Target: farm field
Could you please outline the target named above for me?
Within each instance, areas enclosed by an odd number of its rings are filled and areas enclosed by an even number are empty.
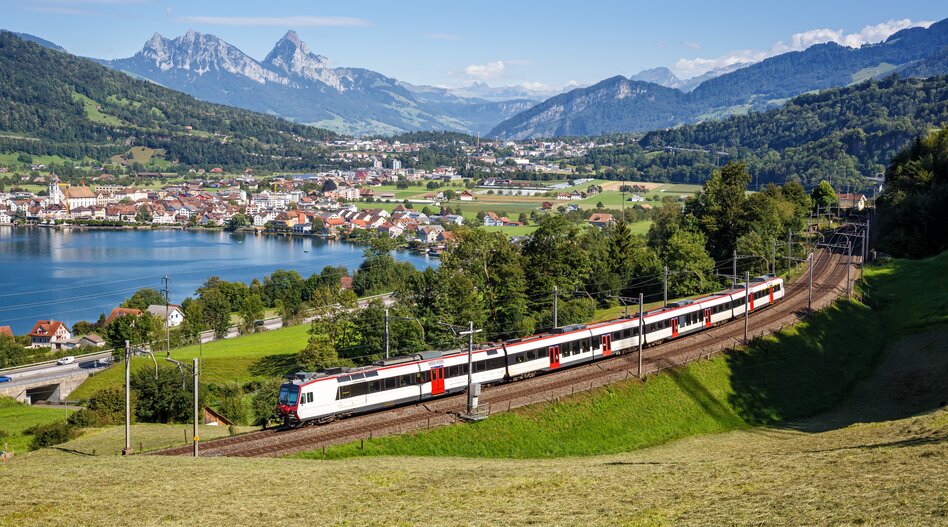
[[[63,420],[71,412],[60,408],[53,408],[27,405],[6,397],[0,397],[0,445],[7,444],[9,449],[14,452],[23,452],[27,450],[31,437],[23,434],[23,431],[32,426]]]

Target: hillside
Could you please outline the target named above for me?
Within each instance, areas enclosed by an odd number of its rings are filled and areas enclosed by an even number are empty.
[[[755,110],[763,110],[781,105],[787,98],[812,91],[844,86],[904,67],[903,76],[948,74],[943,61],[925,61],[948,44],[948,18],[927,28],[914,27],[897,32],[881,43],[851,48],[832,43],[815,45],[803,51],[785,53],[703,81],[689,93],[678,92],[679,98],[673,101],[667,96],[631,104],[623,97],[616,96],[615,86],[621,81],[634,82],[622,77],[609,79],[589,88],[573,90],[547,100],[498,125],[488,135],[508,139],[521,139],[578,134],[589,135],[642,131]],[[635,86],[642,92],[655,92],[662,86],[650,82]],[[645,77],[668,84],[670,80],[653,74]]]
[[[144,146],[166,151],[166,160],[194,166],[221,166],[226,168],[263,167],[275,169],[303,168],[320,162],[320,142],[335,136],[331,132],[248,111],[199,101],[190,96],[110,70],[93,62],[27,42],[8,32],[0,32],[0,103],[5,108],[0,114],[0,153],[19,152],[35,155],[57,155],[78,160],[86,157],[102,161],[128,150],[129,146]]]
[[[622,390],[608,390],[518,412],[528,428],[556,431],[549,437],[530,436],[539,442],[506,442],[510,448],[555,447],[548,459],[479,459],[394,456],[332,460],[210,458],[202,459],[112,455],[123,442],[121,426],[91,432],[61,447],[20,455],[0,468],[0,476],[22,483],[10,487],[0,505],[0,525],[117,525],[113,511],[120,506],[124,523],[147,523],[158,517],[164,525],[193,522],[193,514],[180,508],[182,498],[201,511],[201,525],[233,525],[251,517],[260,524],[285,522],[287,511],[313,523],[375,525],[406,524],[703,525],[759,525],[764,517],[769,524],[808,525],[931,525],[943,523],[948,475],[944,468],[948,435],[948,410],[937,409],[945,390],[945,316],[927,314],[945,298],[948,254],[923,261],[897,261],[869,272],[869,291],[880,310],[839,311],[812,331],[766,341],[756,364],[774,374],[762,380],[758,370],[745,370],[740,393],[751,396],[759,410],[778,411],[801,404],[793,385],[802,379],[821,389],[840,389],[824,379],[861,374],[836,361],[835,347],[867,327],[832,324],[840,314],[879,317],[883,322],[873,331],[887,335],[885,349],[874,370],[843,403],[826,414],[773,426],[694,436],[635,451],[626,436],[652,434],[642,426],[608,428],[598,435],[588,428],[570,428],[571,404],[598,411],[617,409],[627,418]],[[693,409],[705,412],[699,423],[716,423],[718,432],[739,420],[756,421],[762,414],[733,415],[726,412],[748,402],[708,384],[708,373],[743,367],[732,357],[727,368],[712,360],[695,363],[703,375],[662,375],[681,392],[678,399],[659,399],[637,413],[661,424],[662,416]],[[156,445],[179,441],[184,428],[137,425],[132,434]],[[804,358],[825,343],[820,355],[829,362],[816,372],[825,380],[807,379],[806,367],[780,379],[795,357]],[[599,447],[581,457],[559,457],[580,437]],[[318,496],[285,490],[303,480],[333,489]],[[87,481],[98,481],[96,500],[89,500]],[[454,429],[477,430],[498,417]],[[538,492],[570,498],[537,501]],[[440,443],[443,450],[454,451],[468,444]],[[487,446],[505,442],[501,436],[485,438]],[[661,378],[647,380],[646,390],[655,382],[661,390]],[[809,403],[818,401],[820,393],[807,393]],[[367,454],[381,441],[366,441]],[[165,486],[177,489],[174,493],[153,492]],[[197,462],[203,477],[192,478]],[[874,346],[877,341],[868,334],[861,337]],[[857,357],[865,350],[854,349],[847,357]],[[239,500],[240,507],[220,506]],[[72,506],[83,499],[88,506]]]
[[[882,173],[890,159],[903,147],[917,137],[926,135],[931,128],[944,126],[948,121],[948,77],[901,80],[892,77],[879,81],[867,81],[857,85],[794,98],[778,109],[648,133],[638,141],[590,151],[582,160],[582,164],[612,168],[605,176],[611,179],[640,179],[660,181],[702,182],[726,159],[739,160],[746,163],[761,185],[771,182],[783,183],[788,177],[795,177],[808,186],[825,179],[839,188],[863,189],[869,186],[863,177]]]
[[[192,30],[171,40],[157,33],[133,57],[99,62],[109,67],[145,78],[204,100],[281,116],[294,121],[328,128],[341,133],[358,134],[386,134],[423,130],[447,130],[467,133],[486,132],[499,122],[531,107],[536,101],[520,96],[513,96],[503,100],[487,100],[476,97],[462,97],[443,89],[412,86],[374,71],[362,68],[334,67],[327,57],[317,54],[291,30],[282,37],[264,59],[258,61],[215,35],[198,33]]]

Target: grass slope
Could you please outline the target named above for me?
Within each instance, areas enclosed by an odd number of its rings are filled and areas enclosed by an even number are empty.
[[[18,453],[26,451],[32,437],[23,434],[24,430],[35,425],[48,423],[63,420],[69,411],[61,409],[30,406],[19,402],[7,397],[0,397],[0,430],[9,435],[0,438],[0,446],[7,442],[9,450]]]
[[[406,455],[531,458],[605,454],[632,450],[682,437],[804,418],[828,409],[845,399],[857,381],[867,376],[885,347],[896,343],[901,337],[948,320],[948,254],[922,261],[899,261],[866,272],[867,287],[879,309],[873,310],[860,303],[842,301],[779,334],[761,339],[746,349],[650,377],[643,385],[635,381],[621,383],[554,404],[540,405],[494,417],[472,425],[451,426],[415,434],[375,438],[361,447],[353,443],[328,449],[325,458],[374,455]],[[309,458],[324,458],[321,450],[298,455]]]
[[[811,434],[790,430],[749,430],[695,437],[660,447],[623,454],[577,459],[532,460],[381,458],[312,462],[289,459],[190,458],[87,456],[52,450],[33,452],[0,466],[3,495],[0,505],[0,526],[47,525],[200,525],[204,526],[263,525],[620,525],[942,525],[948,515],[948,475],[945,442],[948,437],[948,414],[945,410],[922,417]]]
[[[199,346],[195,345],[173,350],[170,356],[178,360],[189,360],[196,357],[201,357],[202,382],[213,383],[228,381],[244,382],[251,379],[282,375],[295,365],[295,354],[307,344],[309,325],[304,324],[267,332],[244,336],[236,339],[219,340]],[[99,389],[109,386],[122,386],[124,382],[124,364],[118,364],[88,379],[68,397],[72,400],[81,400],[87,398]],[[139,357],[132,360],[132,370],[153,367],[154,362],[148,357]]]

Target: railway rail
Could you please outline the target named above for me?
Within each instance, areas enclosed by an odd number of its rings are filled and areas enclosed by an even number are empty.
[[[376,437],[436,427],[456,422],[465,408],[466,397],[463,393],[341,420],[322,425],[290,430],[270,429],[201,443],[202,456],[264,457],[278,456]],[[618,356],[520,381],[485,387],[480,398],[495,413],[584,391],[633,377],[638,374],[638,350],[630,350]],[[702,332],[645,348],[642,359],[642,376],[718,353],[742,343],[744,332],[743,320],[739,318]],[[774,332],[801,319],[807,314],[808,294],[808,275],[805,271],[797,280],[788,283],[785,297],[781,302],[750,315],[751,329],[749,335],[756,336]],[[810,263],[813,267],[812,305],[817,311],[846,292],[847,255],[821,249]],[[151,453],[158,455],[190,455],[192,451],[190,444]]]

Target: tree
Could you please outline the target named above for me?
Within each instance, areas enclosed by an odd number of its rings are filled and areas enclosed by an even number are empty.
[[[147,205],[141,205],[138,209],[135,219],[137,223],[150,223],[152,220],[152,215],[150,210]]]
[[[309,338],[306,347],[296,354],[297,363],[304,369],[310,371],[318,371],[343,364],[329,336],[322,333],[316,332],[314,328],[311,328]]]
[[[231,310],[231,306],[226,297],[218,288],[214,288],[202,292],[200,297],[202,304],[202,312],[205,326],[213,330],[217,338],[223,338],[227,333],[230,326]]]
[[[689,230],[679,230],[669,239],[663,255],[665,261],[669,268],[677,270],[677,273],[669,277],[669,294],[676,297],[692,295],[701,292],[713,283],[714,261],[709,255],[705,247],[705,237],[700,233]]]
[[[227,220],[225,226],[225,230],[231,231],[235,231],[241,228],[249,226],[251,223],[250,219],[243,213],[237,213]]]
[[[263,318],[265,310],[263,302],[258,295],[250,295],[244,298],[239,312],[242,320],[241,330],[245,332],[251,332],[254,328],[255,321]]]
[[[108,341],[110,346],[116,350],[124,349],[126,340],[133,346],[149,344],[160,340],[163,335],[163,320],[145,311],[139,315],[126,315],[115,318],[106,327],[104,338]]]
[[[0,369],[25,363],[28,357],[26,349],[22,346],[18,344],[14,338],[8,335],[0,335]]]
[[[136,417],[139,421],[159,423],[185,423],[191,421],[193,416],[193,383],[188,381],[188,372],[184,373],[186,381],[182,382],[182,374],[177,368],[161,366],[158,370],[157,379],[152,368],[144,368],[134,372],[131,379],[131,386],[137,395]]]
[[[137,309],[143,311],[147,309],[149,305],[165,305],[165,296],[160,292],[152,288],[144,288],[138,290],[129,298],[122,303],[121,307]]]
[[[811,198],[814,208],[818,207],[823,211],[828,210],[828,207],[839,202],[838,198],[832,186],[827,181],[823,180],[814,188],[811,194]]]
[[[257,425],[261,425],[266,423],[274,413],[275,401],[277,401],[280,387],[283,381],[279,378],[271,378],[263,381],[251,397],[251,410],[252,424]]]
[[[322,193],[331,192],[337,190],[338,186],[334,180],[328,177],[323,183],[321,190]]]
[[[582,286],[589,273],[590,255],[577,249],[582,234],[577,226],[572,224],[563,216],[555,215],[543,218],[539,223],[539,227],[523,246],[524,266],[528,287],[528,294],[543,305],[552,303],[554,285],[564,292],[577,290]]]
[[[736,240],[744,230],[743,220],[746,201],[746,192],[752,177],[743,163],[731,161],[720,170],[714,172],[709,180],[705,183],[704,189],[689,203],[701,229],[707,235],[709,248],[712,255],[721,258],[731,253],[735,246]]]

